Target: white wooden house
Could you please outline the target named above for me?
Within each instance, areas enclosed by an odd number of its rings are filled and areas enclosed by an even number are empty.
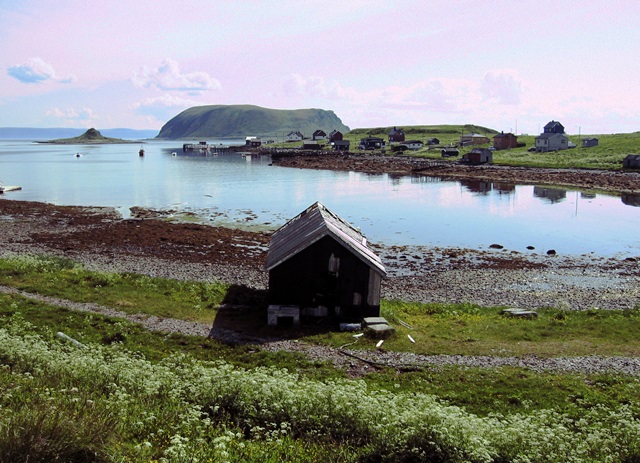
[[[304,139],[304,135],[301,132],[297,131],[293,131],[286,135],[286,141],[289,142],[301,141]]]
[[[537,152],[545,152],[563,150],[569,148],[569,141],[567,136],[562,133],[554,133],[546,132],[541,134],[535,138],[535,147]]]
[[[404,146],[409,150],[417,150],[422,149],[424,145],[422,141],[418,140],[408,140],[410,141],[405,141],[399,144],[402,146]]]

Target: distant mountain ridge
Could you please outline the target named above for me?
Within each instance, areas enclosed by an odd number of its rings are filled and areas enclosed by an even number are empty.
[[[168,121],[161,129],[157,137],[161,139],[182,139],[216,137],[220,138],[231,137],[262,136],[284,137],[292,131],[300,131],[306,137],[311,137],[314,131],[319,129],[325,131],[328,135],[333,129],[344,133],[349,131],[349,127],[343,124],[340,119],[333,111],[313,108],[307,109],[286,110],[265,108],[253,105],[208,105],[189,108]]]
[[[0,127],[0,139],[24,139],[43,140],[78,137],[85,133],[87,129],[75,128],[43,128],[21,127]],[[112,138],[119,138],[133,140],[154,138],[158,135],[158,130],[142,130],[123,128],[115,128],[111,129],[102,129],[101,132],[104,136]]]

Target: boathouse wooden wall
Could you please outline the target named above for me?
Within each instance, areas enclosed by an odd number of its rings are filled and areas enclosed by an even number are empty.
[[[296,305],[302,308],[323,306],[329,308],[329,315],[343,319],[379,316],[380,310],[380,292],[381,276],[339,242],[328,235],[321,239],[269,271],[269,304],[286,305]],[[336,313],[335,307],[340,308]]]

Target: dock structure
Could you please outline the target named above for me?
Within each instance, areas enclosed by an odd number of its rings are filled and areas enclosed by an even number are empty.
[[[202,154],[218,154],[229,151],[229,146],[224,145],[220,144],[210,144],[205,141],[201,141],[197,143],[187,143],[183,144],[183,152],[199,152]]]

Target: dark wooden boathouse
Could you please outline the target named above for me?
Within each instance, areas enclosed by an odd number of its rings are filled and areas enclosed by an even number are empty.
[[[292,318],[295,324],[301,316],[309,315],[337,320],[359,320],[365,317],[380,316],[380,291],[382,278],[386,277],[386,270],[380,259],[367,245],[367,240],[358,230],[321,204],[316,202],[272,234],[265,268],[269,273],[269,288],[268,295],[270,324],[277,324],[278,312]]]

